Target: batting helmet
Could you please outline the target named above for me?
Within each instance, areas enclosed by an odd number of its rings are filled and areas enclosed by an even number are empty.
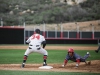
[[[36,29],[35,32],[40,34],[40,29]]]
[[[74,53],[74,52],[73,48],[69,48],[68,51],[68,53]]]

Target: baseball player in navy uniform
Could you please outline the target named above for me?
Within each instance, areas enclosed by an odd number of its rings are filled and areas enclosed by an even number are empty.
[[[100,49],[100,45],[97,50],[94,51],[97,53],[98,53]]]
[[[64,61],[64,65],[63,63],[62,67],[66,67],[65,66],[69,60],[76,62],[76,67],[78,67],[80,62],[85,62],[86,64],[86,60],[90,55],[88,51],[87,54],[83,57],[79,56],[81,55],[76,54],[72,48],[69,48],[68,51],[68,55],[67,53],[66,57]]]
[[[43,66],[46,66],[47,65],[46,60],[47,60],[48,52],[44,49],[46,45],[46,41],[44,37],[45,36],[40,35],[40,29],[36,29],[35,32],[35,34],[34,34],[30,37],[29,38],[26,42],[27,43],[29,43],[29,46],[25,52],[22,65],[21,67],[24,68],[25,66],[25,64],[29,54],[32,53],[36,52],[42,54],[43,54]]]

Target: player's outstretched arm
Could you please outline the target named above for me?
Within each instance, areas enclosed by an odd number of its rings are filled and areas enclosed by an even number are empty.
[[[68,60],[65,59],[64,62],[65,63],[61,66],[64,67],[65,67],[68,61]]]
[[[78,67],[80,63],[80,59],[76,59],[76,64],[75,68],[79,68]]]

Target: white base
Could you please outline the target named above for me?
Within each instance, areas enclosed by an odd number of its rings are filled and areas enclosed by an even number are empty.
[[[52,69],[54,67],[50,66],[43,66],[39,67],[39,69]]]

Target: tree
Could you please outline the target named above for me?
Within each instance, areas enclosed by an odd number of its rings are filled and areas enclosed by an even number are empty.
[[[9,5],[8,0],[0,0],[0,13],[7,13],[9,10]]]

